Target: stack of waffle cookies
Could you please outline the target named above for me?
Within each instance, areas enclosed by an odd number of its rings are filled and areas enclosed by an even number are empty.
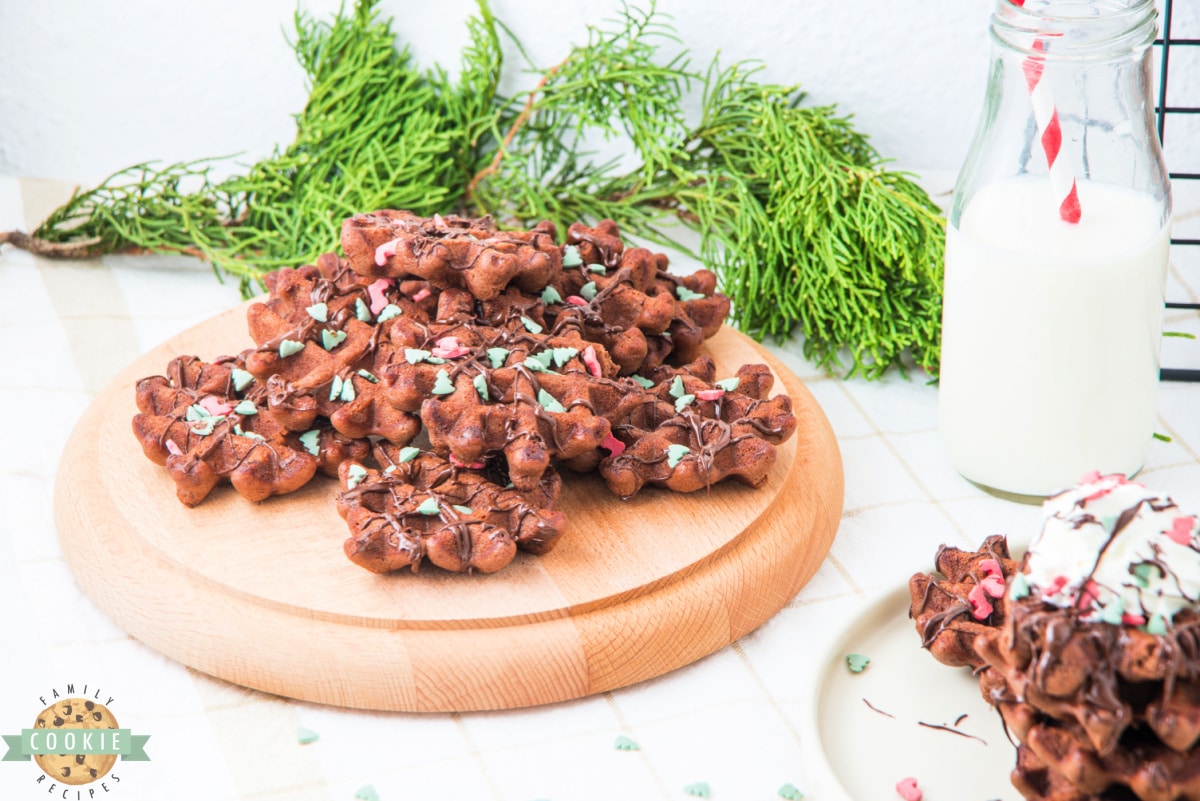
[[[1121,476],[1090,474],[1076,487],[1046,500],[1044,526],[1020,565],[1010,559],[1003,538],[990,538],[976,553],[943,547],[933,574],[917,574],[910,579],[911,613],[925,645],[942,663],[974,669],[985,699],[997,709],[1018,749],[1012,784],[1030,801],[1193,801],[1200,799],[1200,524],[1167,497]]]

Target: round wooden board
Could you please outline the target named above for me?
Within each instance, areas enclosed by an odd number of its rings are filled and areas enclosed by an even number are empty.
[[[508,567],[493,575],[450,574],[428,565],[418,574],[374,575],[352,564],[341,553],[347,529],[335,510],[336,481],[320,477],[297,493],[252,505],[224,486],[194,510],[179,504],[167,472],[145,458],[131,431],[136,379],[161,373],[174,355],[235,353],[247,346],[242,305],[181,334],[135,361],[93,401],[71,436],[60,465],[55,490],[56,522],[64,553],[82,589],[125,630],[154,649],[188,666],[232,682],[284,696],[341,706],[419,712],[440,712],[514,708],[580,697],[650,679],[715,651],[760,625],[788,602],[814,573],[831,545],[841,514],[844,480],[836,441],[824,414],[802,383],[753,341],[726,327],[706,345],[724,376],[746,362],[766,362],[795,403],[797,434],[782,446],[767,484],[757,490],[727,482],[690,496],[649,489],[625,503],[610,494],[599,477],[566,473],[561,505],[570,523],[556,550],[540,558],[523,553]]]

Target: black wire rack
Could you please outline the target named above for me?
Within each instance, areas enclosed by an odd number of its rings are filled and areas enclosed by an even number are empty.
[[[1158,102],[1155,108],[1160,143],[1165,144],[1166,130],[1170,115],[1189,115],[1200,114],[1200,105],[1173,105],[1168,94],[1170,58],[1172,47],[1200,47],[1200,38],[1179,38],[1172,35],[1173,0],[1164,0],[1162,12],[1162,36],[1154,44],[1160,47],[1160,70],[1158,92]],[[1183,369],[1166,367],[1161,370],[1161,379],[1173,381],[1200,381],[1200,369]],[[1200,181],[1200,172],[1170,172],[1169,176],[1173,183],[1184,181]],[[1171,238],[1172,249],[1183,247],[1200,247],[1200,239],[1184,238]],[[1168,299],[1166,305],[1167,309],[1200,309],[1200,304],[1189,302],[1179,302]]]

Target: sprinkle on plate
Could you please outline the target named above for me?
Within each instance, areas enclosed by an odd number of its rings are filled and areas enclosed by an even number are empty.
[[[850,672],[856,674],[861,673],[867,668],[870,663],[870,658],[864,655],[855,653],[851,653],[845,657],[847,666]]]

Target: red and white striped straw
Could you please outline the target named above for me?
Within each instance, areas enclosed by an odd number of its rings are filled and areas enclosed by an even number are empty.
[[[1045,63],[1044,58],[1029,56],[1023,61],[1022,66],[1040,136],[1041,143],[1047,162],[1051,185],[1056,197],[1061,198],[1059,213],[1062,220],[1071,224],[1079,224],[1082,214],[1078,196],[1076,180],[1066,160],[1060,158],[1062,143],[1062,134],[1057,109],[1048,85],[1042,80]],[[1045,42],[1041,39],[1037,39],[1032,46],[1035,51],[1045,52]],[[1010,0],[1014,6],[1023,7],[1026,0]]]

